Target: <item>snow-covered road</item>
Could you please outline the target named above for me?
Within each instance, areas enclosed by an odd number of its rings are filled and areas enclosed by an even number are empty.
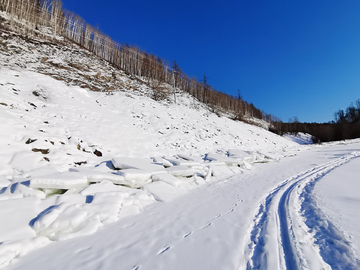
[[[300,153],[295,157],[267,164],[258,164],[251,171],[202,186],[171,202],[151,204],[143,213],[125,218],[100,230],[94,234],[66,241],[52,243],[45,248],[37,250],[15,261],[8,269],[208,269],[359,269],[360,265],[355,251],[359,249],[359,242],[353,242],[348,236],[357,235],[355,223],[358,213],[353,213],[354,219],[346,221],[349,226],[345,227],[338,223],[338,213],[324,214],[322,209],[328,205],[324,198],[319,205],[313,195],[320,192],[312,192],[316,186],[347,166],[346,171],[356,171],[360,144],[350,144],[315,148]],[[339,185],[345,190],[353,190],[359,187],[358,181],[354,180],[346,187]],[[322,199],[330,192],[322,189]]]

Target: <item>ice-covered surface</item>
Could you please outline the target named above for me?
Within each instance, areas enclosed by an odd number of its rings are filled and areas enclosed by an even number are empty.
[[[240,269],[246,268],[281,269],[328,269],[359,269],[359,236],[356,230],[359,219],[354,214],[359,198],[357,177],[359,141],[305,147],[260,128],[213,114],[203,105],[186,94],[177,93],[177,104],[168,99],[158,103],[150,98],[149,88],[76,47],[63,48],[56,44],[38,41],[29,41],[7,34],[1,36],[0,57],[0,177],[0,266],[12,269]],[[87,88],[96,89],[115,90],[115,92],[89,92]],[[336,172],[346,175],[346,181],[338,182]],[[262,121],[256,121],[259,126],[266,126]]]

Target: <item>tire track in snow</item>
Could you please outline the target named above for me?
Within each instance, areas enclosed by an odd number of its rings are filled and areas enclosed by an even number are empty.
[[[300,180],[298,180],[289,187],[283,194],[280,199],[278,210],[279,223],[280,227],[281,240],[283,247],[283,251],[285,255],[284,257],[287,270],[288,269],[297,269],[298,267],[296,254],[293,251],[294,247],[292,245],[291,238],[288,221],[289,217],[288,209],[289,205],[289,195]]]
[[[300,225],[306,229],[307,237],[311,239],[311,251],[319,253],[311,259],[317,258],[316,265],[321,265],[322,268],[328,269],[329,265],[334,269],[355,269],[359,267],[359,261],[356,259],[350,261],[348,251],[351,250],[350,243],[342,236],[340,232],[335,233],[330,233],[324,227],[313,222],[323,223],[324,219],[318,218],[321,213],[320,209],[315,209],[314,202],[311,198],[311,191],[318,180],[336,168],[348,162],[352,159],[360,156],[360,152],[355,152],[350,154],[313,168],[287,179],[270,192],[259,207],[258,211],[254,218],[253,226],[250,228],[248,237],[250,240],[244,250],[247,257],[246,269],[267,269],[274,266],[274,262],[278,269],[309,269],[309,264],[314,264],[314,262],[309,262],[303,253],[304,245],[303,240],[297,229],[294,230],[293,224]],[[300,211],[294,211],[294,207],[290,203],[290,196],[295,196],[301,206]],[[331,253],[336,253],[336,260],[329,261],[332,257]],[[330,230],[334,232],[335,228],[331,223]],[[331,239],[331,235],[337,237],[337,239]],[[325,247],[331,244],[331,248]],[[347,263],[341,263],[343,259]],[[341,267],[336,266],[340,263]],[[310,220],[313,223],[306,222]]]

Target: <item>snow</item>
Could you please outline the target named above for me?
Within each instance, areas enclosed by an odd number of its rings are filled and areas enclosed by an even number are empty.
[[[155,173],[161,172],[165,172],[165,170],[163,166],[156,164],[152,164],[150,159],[147,160],[145,159],[127,158],[121,157],[119,158],[113,158],[111,161],[113,165],[116,169],[135,169],[148,171],[152,171]]]
[[[52,174],[48,175],[31,178],[30,183],[30,187],[33,188],[42,188],[63,189],[70,189],[79,187],[83,187],[88,185],[88,181],[87,177],[82,174],[78,172],[64,172],[62,173]]]
[[[159,201],[166,202],[173,200],[186,192],[186,190],[178,187],[175,187],[165,182],[159,181],[157,182],[143,186],[143,190],[150,194],[154,196],[155,199]]]
[[[300,132],[296,134],[291,134],[289,133],[284,135],[284,137],[301,145],[307,145],[312,144],[314,143],[312,138],[314,137],[310,134]]]
[[[341,260],[341,267],[345,268],[350,266],[346,264],[347,260],[350,262],[359,257],[360,251],[360,233],[358,228],[360,223],[359,202],[359,187],[360,181],[359,177],[360,159],[355,159],[341,167],[334,170],[334,172],[322,178],[314,188],[313,193],[313,198],[323,214],[318,214],[320,218],[318,222],[322,227],[321,229],[330,234],[329,238],[339,240],[336,244],[339,250],[333,249],[331,250],[324,244],[321,251],[326,257],[330,265],[335,265],[340,263],[335,260]],[[340,257],[341,249],[347,246],[351,246],[347,251],[348,258]],[[320,232],[317,237],[322,241],[326,241],[326,238],[320,239]]]
[[[179,177],[191,177],[195,174],[195,170],[190,167],[182,165],[180,166],[176,166],[170,167],[166,169],[169,174]]]
[[[357,209],[360,198],[358,192],[359,140],[319,145],[307,145],[312,135],[306,134],[284,139],[260,127],[250,125],[211,113],[206,107],[185,93],[177,93],[177,104],[168,99],[157,103],[149,97],[149,88],[95,58],[87,59],[84,51],[75,47],[64,50],[59,46],[41,43],[31,49],[22,38],[7,36],[7,48],[14,51],[0,51],[0,131],[0,158],[0,268],[15,269],[286,269],[359,269],[360,236],[357,228],[360,220]],[[113,82],[114,92],[91,92],[73,82],[98,69],[106,77],[117,71],[118,82]],[[91,72],[70,69],[73,62],[86,66]],[[42,61],[42,57],[51,51],[51,58]],[[56,63],[67,68],[56,68],[48,63]],[[262,121],[247,119],[266,127]],[[101,87],[102,83],[98,82],[92,86]]]
[[[354,149],[359,149],[360,143],[346,145],[317,147],[300,153],[295,157],[276,162],[258,164],[251,170],[247,170],[242,174],[224,178],[199,187],[173,200],[150,204],[143,213],[121,219],[94,234],[66,241],[53,243],[44,250],[39,249],[15,262],[9,269],[26,269],[30,268],[43,269],[83,269],[111,268],[130,269],[138,267],[141,269],[244,269],[248,263],[252,265],[267,265],[267,269],[277,269],[286,262],[281,262],[282,241],[278,241],[278,237],[283,237],[276,221],[277,211],[287,194],[297,200],[289,200],[295,205],[289,205],[288,214],[292,221],[304,226],[304,213],[297,210],[297,204],[305,194],[307,185],[315,182],[320,183],[333,173],[358,160]],[[296,242],[303,260],[300,269],[331,269],[325,258],[320,255],[312,234],[306,226],[305,231],[299,230],[294,232],[300,241]],[[336,265],[332,265],[333,269],[341,268],[341,260]],[[350,269],[357,269],[359,265],[353,264]],[[250,239],[257,239],[253,247]],[[286,192],[291,187],[296,187],[290,193]],[[349,220],[354,226],[356,221]],[[312,217],[319,217],[315,212]],[[265,244],[258,246],[256,242]],[[335,215],[335,221],[340,216]],[[347,231],[351,236],[353,231]],[[252,247],[255,253],[248,249]],[[355,243],[347,243],[348,246]],[[337,156],[340,152],[342,157]],[[359,164],[355,163],[353,168]]]
[[[162,174],[156,174],[152,175],[152,180],[155,181],[161,181],[171,185],[175,187],[179,187],[181,184],[181,180],[180,180],[176,177],[171,174],[166,174],[160,173]]]

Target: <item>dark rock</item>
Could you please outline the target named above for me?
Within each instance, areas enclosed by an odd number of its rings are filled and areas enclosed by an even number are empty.
[[[97,150],[95,150],[94,153],[96,156],[101,157],[102,156],[102,152],[101,152]]]
[[[33,91],[32,94],[37,97],[41,96],[40,95],[39,92],[35,91]]]
[[[29,144],[30,144],[38,140],[36,139],[30,139],[30,138],[24,143]]]
[[[48,149],[43,149],[33,148],[32,151],[35,152],[41,152],[43,154],[47,154],[51,151]]]
[[[36,109],[38,107],[36,105],[30,102],[27,103],[32,106]]]
[[[75,165],[79,165],[79,166],[83,164],[87,164],[87,161],[83,161],[79,162],[74,162]]]

